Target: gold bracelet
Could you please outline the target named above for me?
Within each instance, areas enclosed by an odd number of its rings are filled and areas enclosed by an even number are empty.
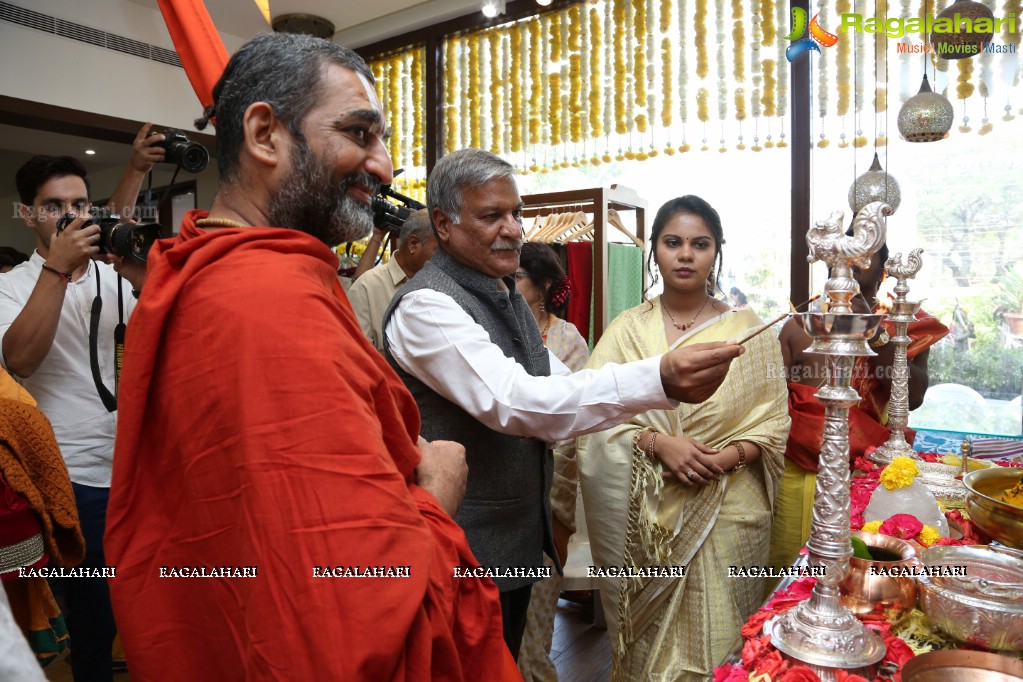
[[[652,434],[649,440],[647,445],[646,454],[649,459],[653,460],[655,459],[654,448],[656,438],[658,434],[657,432],[651,432]]]
[[[739,470],[746,466],[746,457],[744,447],[740,441],[734,441],[728,444],[736,447],[739,454],[739,460],[737,464],[731,468],[727,470],[727,473],[731,473]]]
[[[882,328],[878,338],[868,343],[871,348],[879,348],[887,344],[890,340],[890,336],[887,331]]]

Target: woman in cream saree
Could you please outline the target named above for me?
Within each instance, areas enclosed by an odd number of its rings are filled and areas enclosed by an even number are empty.
[[[676,410],[647,412],[616,428],[579,439],[580,475],[594,564],[599,569],[656,567],[655,572],[685,566],[684,576],[598,577],[614,653],[613,680],[674,680],[705,679],[739,640],[739,627],[760,603],[763,591],[763,579],[729,576],[729,567],[759,567],[767,564],[774,493],[783,467],[783,455],[789,422],[780,348],[773,332],[766,332],[746,342],[746,353],[732,363],[726,380],[712,398],[698,405],[681,404]],[[653,239],[659,267],[665,278],[665,294],[618,316],[596,346],[589,364],[591,368],[664,354],[671,346],[742,338],[746,331],[763,323],[750,309],[736,310],[717,300],[707,299],[688,326],[677,323],[690,318],[665,309],[661,299],[700,304],[695,282],[704,285],[714,264],[702,269],[705,256],[684,254],[691,241],[699,249],[701,231],[672,230],[673,218],[683,211],[717,229],[706,229],[720,258],[720,221],[712,208],[697,197],[683,197],[663,206],[654,224]],[[671,449],[696,447],[702,455],[688,457],[680,470]],[[662,241],[683,255],[663,256]],[[677,295],[676,286],[689,292],[684,296]],[[659,437],[651,448],[652,433]]]

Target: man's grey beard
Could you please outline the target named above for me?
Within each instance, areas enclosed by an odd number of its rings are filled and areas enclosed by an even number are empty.
[[[379,185],[376,179],[365,174],[351,174],[338,180],[329,164],[312,154],[305,140],[296,140],[294,160],[291,171],[270,200],[267,211],[272,226],[292,229],[308,233],[331,247],[366,237],[373,230],[373,215],[371,206],[354,199],[349,193],[350,186],[359,183],[369,188],[374,195]]]

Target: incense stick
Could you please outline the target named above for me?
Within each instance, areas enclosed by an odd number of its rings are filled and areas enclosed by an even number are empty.
[[[820,294],[798,305],[793,307],[792,311],[784,313],[763,326],[752,332],[737,342],[738,345],[741,345],[763,332],[771,328],[776,324],[790,315],[798,311],[798,309],[815,301],[820,298]]]

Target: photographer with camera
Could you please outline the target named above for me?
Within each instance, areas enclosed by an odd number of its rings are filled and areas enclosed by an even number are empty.
[[[348,297],[362,330],[374,347],[383,352],[382,322],[384,313],[397,289],[416,274],[432,256],[438,244],[427,209],[421,209],[412,213],[403,223],[398,234],[396,249],[387,263],[379,265],[357,279],[348,291]],[[367,258],[369,251],[362,258]]]
[[[29,260],[0,277],[0,348],[4,367],[31,393],[52,425],[72,482],[87,554],[81,565],[100,577],[105,564],[102,544],[111,476],[116,424],[115,329],[130,316],[136,302],[132,292],[141,288],[146,266],[143,261],[110,253],[100,256],[104,225],[92,223],[88,181],[82,163],[71,157],[36,156],[16,172],[20,217],[35,234],[36,249]],[[73,646],[72,669],[75,681],[112,680],[111,647],[116,631],[105,577],[50,579],[57,589],[63,588]],[[164,159],[163,135],[148,135],[151,125],[146,123],[133,141],[131,159],[104,213],[131,216],[143,180],[154,164]],[[112,228],[107,227],[106,243],[111,242]]]

